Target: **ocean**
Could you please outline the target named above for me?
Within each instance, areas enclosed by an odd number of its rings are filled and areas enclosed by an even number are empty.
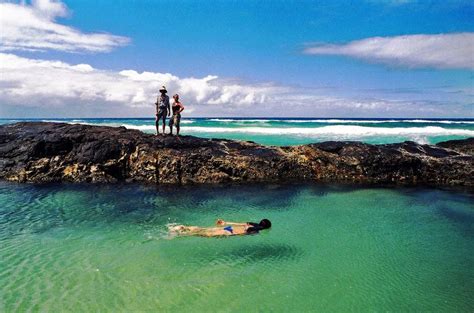
[[[353,186],[312,184],[259,184],[180,186],[149,186],[130,184],[20,184],[0,181],[0,312],[279,312],[365,312],[369,311],[474,312],[474,195],[473,190],[414,187]],[[288,119],[183,119],[182,135],[250,140],[264,144],[291,145],[330,140],[359,140],[372,143],[386,143],[407,140],[428,143],[474,136],[474,120]],[[176,237],[167,233],[167,226],[177,224],[212,226],[218,218],[237,222],[258,221],[263,218],[271,219],[273,226],[257,235],[224,238]],[[53,119],[55,121],[127,127],[153,133],[153,119]],[[2,124],[18,121],[2,119]]]
[[[434,144],[441,141],[474,137],[474,119],[352,119],[318,118],[294,118],[288,119],[262,118],[183,118],[181,122],[181,135],[191,135],[209,138],[223,138],[241,140],[248,140],[267,145],[294,145],[325,141],[336,140],[362,141],[368,143],[378,144],[400,142],[408,140],[420,143]],[[137,129],[147,133],[152,133],[156,132],[153,118],[91,118],[89,119],[35,119],[39,120],[114,126],[124,126],[131,129]],[[19,119],[1,119],[0,124],[15,122]]]

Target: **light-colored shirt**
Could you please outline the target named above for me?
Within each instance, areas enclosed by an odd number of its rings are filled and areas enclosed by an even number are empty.
[[[158,96],[156,104],[157,106],[157,111],[159,110],[164,111],[162,110],[167,110],[169,106],[170,102],[169,101],[169,96],[165,95],[164,96],[160,95],[161,96]]]

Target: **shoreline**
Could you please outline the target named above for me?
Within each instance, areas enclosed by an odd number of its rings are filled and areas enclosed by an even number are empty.
[[[348,185],[389,186],[399,185],[418,186],[473,186],[474,164],[474,138],[442,142],[435,145],[426,145],[409,142],[393,144],[372,145],[359,142],[333,141],[294,146],[266,146],[247,141],[220,139],[209,139],[191,136],[172,137],[168,136],[157,136],[121,127],[95,126],[80,124],[41,122],[20,122],[20,123],[0,125],[0,179],[19,182],[47,183],[53,182],[92,183],[140,183],[160,185],[224,184],[233,183],[323,183]]]
[[[335,182],[314,181],[297,182],[293,181],[283,182],[235,182],[213,183],[185,184],[180,185],[174,184],[155,184],[139,182],[128,182],[124,181],[110,182],[78,182],[64,181],[42,182],[23,182],[0,179],[0,186],[32,186],[42,188],[64,188],[62,187],[88,188],[91,186],[100,186],[118,188],[134,187],[152,190],[159,192],[175,192],[177,185],[184,192],[197,190],[210,191],[243,190],[248,189],[262,188],[273,189],[304,188],[327,189],[330,191],[339,192],[355,190],[364,190],[368,189],[377,190],[390,190],[410,192],[432,191],[434,190],[451,193],[474,195],[474,191],[472,186],[458,185],[431,185],[397,184],[386,184],[354,183],[345,181]]]

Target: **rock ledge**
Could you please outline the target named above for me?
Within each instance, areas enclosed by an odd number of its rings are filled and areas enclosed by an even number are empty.
[[[0,179],[19,182],[138,182],[157,184],[179,184],[245,182],[273,182],[306,181],[378,184],[427,185],[448,185],[473,186],[474,169],[474,138],[444,142],[437,145],[422,145],[412,142],[381,145],[373,145],[356,142],[325,142],[299,146],[281,147],[264,146],[250,142],[216,139],[205,139],[191,136],[173,137],[156,136],[120,127],[109,127],[74,124],[38,122],[24,122],[0,126]]]

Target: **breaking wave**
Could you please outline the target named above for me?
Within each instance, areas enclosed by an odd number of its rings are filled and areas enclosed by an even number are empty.
[[[290,135],[313,136],[323,135],[326,136],[334,135],[352,137],[389,136],[423,135],[430,136],[449,136],[453,135],[462,136],[474,136],[474,130],[462,129],[448,129],[437,126],[415,127],[396,127],[392,128],[382,127],[372,127],[348,125],[333,125],[313,128],[293,127],[235,127],[231,128],[227,127],[213,127],[191,126],[182,127],[182,130],[191,133],[243,133],[269,135]],[[154,131],[155,125],[141,125],[121,124],[125,127],[145,131]]]
[[[329,126],[311,128],[295,127],[240,127],[236,128],[218,127],[206,127],[192,126],[183,128],[183,130],[198,133],[249,133],[254,134],[277,135],[285,134],[288,135],[305,135],[309,136],[316,135],[323,135],[374,136],[387,135],[391,136],[398,135],[409,135],[414,134],[436,136],[452,135],[467,136],[474,136],[474,130],[460,129],[448,129],[437,126],[417,127],[395,127],[393,128],[379,127],[353,126],[351,125],[333,125]]]

